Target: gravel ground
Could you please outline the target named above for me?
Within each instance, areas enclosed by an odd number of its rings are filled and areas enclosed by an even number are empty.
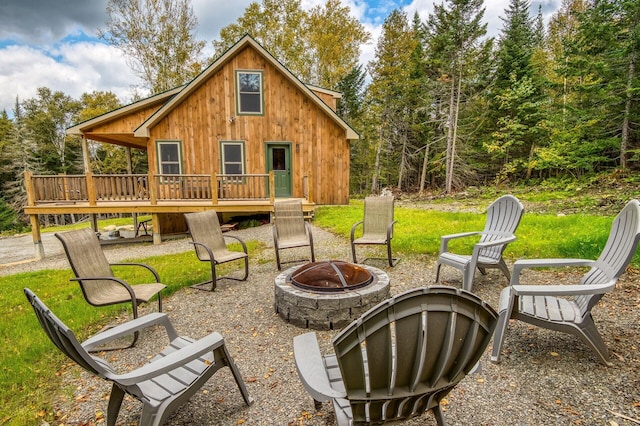
[[[505,342],[502,363],[494,364],[489,361],[490,344],[483,358],[481,372],[464,379],[450,394],[445,405],[445,417],[450,425],[634,425],[640,422],[640,276],[633,270],[623,276],[614,292],[607,295],[593,311],[594,318],[612,354],[614,367],[606,367],[598,362],[595,355],[576,337],[515,323],[510,326]],[[312,400],[300,384],[293,361],[292,338],[306,330],[285,323],[273,310],[273,280],[277,274],[269,225],[233,233],[245,239],[262,239],[269,248],[258,254],[251,254],[250,276],[247,282],[222,280],[213,294],[187,288],[167,298],[164,305],[179,333],[197,338],[214,331],[221,333],[244,378],[254,403],[246,407],[228,369],[222,369],[186,404],[167,421],[168,425],[335,425],[332,404],[326,403],[316,412]],[[87,425],[103,423],[110,387],[104,380],[97,379],[68,363],[61,370],[64,385],[55,397],[59,425]],[[403,258],[395,268],[388,268],[382,262],[372,265],[388,271],[391,281],[391,293],[396,294],[414,287],[433,285],[435,259],[426,258]],[[135,349],[109,352],[105,357],[116,367],[126,370],[142,364],[166,342],[160,329],[143,333]],[[106,246],[105,251],[110,261],[191,250],[186,238],[155,245]],[[314,227],[317,259],[349,259],[350,249],[346,240]],[[497,270],[489,270],[487,276],[476,275],[474,291],[496,308],[500,291],[508,283]],[[1,275],[39,268],[67,268],[66,259],[59,254],[43,260],[0,268]],[[580,275],[570,272],[526,272],[522,282],[568,282]],[[134,424],[140,415],[141,404],[126,396],[118,420],[119,424]],[[443,266],[441,275],[445,284],[460,286],[459,271]],[[329,351],[335,331],[318,331],[322,351]],[[412,425],[436,425],[433,415],[428,414],[403,424]],[[298,254],[289,251],[287,259]],[[145,309],[155,309],[150,303]]]

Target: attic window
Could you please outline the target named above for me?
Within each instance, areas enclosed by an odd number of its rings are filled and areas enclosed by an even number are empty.
[[[256,115],[263,115],[263,73],[260,71],[236,71],[237,103],[237,114]]]

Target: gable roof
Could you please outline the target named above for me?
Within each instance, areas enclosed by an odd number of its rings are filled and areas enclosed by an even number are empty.
[[[125,146],[136,146],[140,144],[132,132],[115,134],[93,133],[92,129],[144,109],[157,105],[159,106],[181,91],[187,85],[183,85],[164,92],[160,93],[113,110],[77,124],[66,129],[66,134],[71,135],[85,136],[90,139],[112,143],[117,142]]]
[[[150,134],[150,129],[162,120],[172,110],[206,81],[240,51],[247,46],[251,46],[273,66],[277,69],[285,76],[323,111],[341,127],[345,130],[347,140],[352,140],[359,139],[359,135],[343,120],[338,116],[336,112],[325,103],[307,86],[296,77],[256,41],[251,36],[246,35],[215,61],[193,80],[185,86],[182,89],[177,95],[170,99],[157,111],[152,115],[134,131],[135,137],[149,138]],[[338,93],[335,92],[324,89],[328,93]]]

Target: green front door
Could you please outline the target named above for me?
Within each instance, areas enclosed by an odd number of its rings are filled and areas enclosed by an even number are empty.
[[[287,143],[269,143],[267,146],[267,172],[274,171],[275,189],[275,197],[292,197],[292,185],[291,181],[292,177],[291,170],[291,145]]]

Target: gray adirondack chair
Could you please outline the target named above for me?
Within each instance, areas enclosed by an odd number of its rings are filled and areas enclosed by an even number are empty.
[[[498,268],[510,281],[510,272],[503,258],[503,253],[507,245],[516,239],[514,234],[520,222],[524,208],[517,198],[511,195],[505,195],[494,201],[488,208],[485,229],[481,232],[467,232],[442,236],[439,256],[437,262],[436,277],[435,282],[439,281],[440,268],[443,264],[451,266],[462,271],[462,287],[467,291],[472,291],[474,272],[477,267],[484,275],[487,268]],[[472,237],[480,236],[479,242],[475,244],[471,255],[457,254],[449,252],[448,243],[454,239]]]
[[[192,286],[196,289],[215,291],[217,281],[225,278],[240,281],[244,281],[248,278],[249,269],[248,254],[246,245],[242,239],[233,235],[223,235],[220,225],[218,217],[216,212],[212,210],[186,214],[184,214],[198,260],[205,262],[209,262],[211,267],[211,280],[200,283]],[[217,277],[216,270],[217,265],[236,260],[244,260],[244,275],[240,278],[229,276]],[[242,247],[242,252],[228,250],[225,240],[225,237],[238,241]],[[210,282],[211,286],[207,286]]]
[[[597,329],[591,314],[592,309],[606,293],[614,289],[618,278],[626,269],[636,251],[640,237],[640,202],[632,199],[614,219],[607,242],[598,260],[574,259],[541,259],[519,260],[515,262],[511,285],[502,291],[499,303],[499,320],[495,332],[491,359],[495,362],[499,362],[507,325],[510,318],[515,319],[537,326],[578,336],[596,353],[600,361],[609,366],[612,366],[607,347]],[[568,285],[519,285],[520,273],[524,268],[577,267],[590,267],[589,271],[582,277],[578,284]]]
[[[311,263],[315,261],[315,256],[312,231],[309,224],[304,219],[302,204],[301,200],[274,201],[274,217],[273,234],[275,253],[278,271],[283,263],[289,263],[299,262],[303,260],[290,260],[282,262],[280,258],[280,250],[309,246]]]
[[[54,234],[62,244],[68,260],[76,278],[71,279],[78,282],[86,301],[90,304],[96,306],[103,306],[129,302],[132,304],[133,318],[138,318],[138,304],[148,302],[152,297],[157,295],[158,301],[158,311],[162,312],[162,301],[161,292],[166,286],[160,282],[159,274],[150,266],[139,263],[109,263],[92,228],[83,228],[75,230]],[[135,266],[147,269],[154,277],[155,283],[131,285],[114,275],[111,266]],[[135,345],[138,335],[135,334],[131,346]]]
[[[391,243],[393,236],[394,225],[396,222],[394,219],[394,197],[390,196],[372,197],[366,197],[364,203],[364,219],[354,224],[351,229],[350,238],[353,262],[357,264],[356,249],[356,245],[386,245],[387,249],[387,260],[390,267],[394,266],[398,263],[399,259],[392,257]],[[355,238],[356,230],[362,224],[362,234],[359,238]],[[363,263],[367,261],[369,259],[364,259]]]
[[[248,405],[252,403],[240,373],[225,345],[224,338],[218,333],[212,333],[202,339],[195,341],[187,337],[178,336],[167,315],[163,313],[152,313],[120,325],[98,334],[82,343],[78,341],[74,333],[48,309],[46,305],[29,289],[24,289],[25,294],[33,308],[44,331],[57,348],[69,358],[93,375],[113,383],[107,411],[107,426],[114,426],[125,394],[131,395],[143,403],[139,425],[162,425],[172,413],[189,399],[216,371],[225,366],[229,367],[244,399]],[[89,354],[91,350],[113,340],[155,325],[159,325],[165,328],[170,343],[162,352],[150,360],[148,364],[129,372],[119,374],[105,359]]]
[[[322,401],[332,400],[338,425],[367,424],[378,424],[411,418],[431,409],[439,426],[445,423],[440,401],[477,365],[493,333],[497,315],[491,307],[472,293],[451,287],[435,286],[427,288],[418,288],[398,295],[374,307],[344,329],[333,340],[334,354],[322,356],[314,332],[294,337],[294,356],[300,379],[314,400],[317,409]]]

